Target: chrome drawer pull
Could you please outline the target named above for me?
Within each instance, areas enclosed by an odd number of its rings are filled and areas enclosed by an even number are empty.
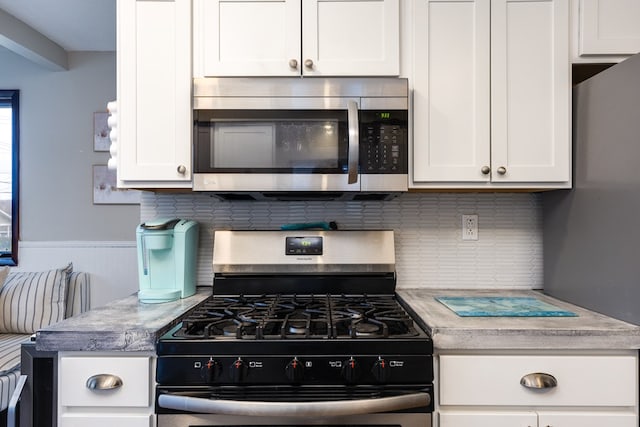
[[[558,383],[555,377],[549,374],[543,373],[531,373],[522,377],[520,381],[521,385],[527,388],[534,389],[548,389],[552,388],[557,387]]]
[[[91,390],[109,390],[116,389],[122,387],[123,383],[122,379],[116,375],[108,374],[99,374],[89,377],[86,383],[86,387]]]

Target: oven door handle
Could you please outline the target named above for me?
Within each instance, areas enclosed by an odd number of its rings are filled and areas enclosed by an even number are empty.
[[[426,393],[413,393],[405,395],[372,399],[312,402],[272,402],[256,401],[216,400],[169,394],[161,394],[158,398],[158,406],[163,408],[205,414],[235,415],[273,417],[327,417],[357,415],[388,412],[429,406],[431,402],[431,396]]]
[[[358,105],[355,101],[351,100],[347,102],[348,122],[348,184],[352,184],[357,183],[358,178],[359,156],[360,149],[359,148],[359,132],[358,109]]]

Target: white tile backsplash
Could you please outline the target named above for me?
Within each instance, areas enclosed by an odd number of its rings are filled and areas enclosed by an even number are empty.
[[[396,238],[396,262],[399,288],[484,288],[541,289],[543,268],[541,203],[539,195],[530,193],[408,193],[390,201],[342,202],[311,201],[305,202],[232,202],[222,201],[204,194],[169,194],[144,192],[141,203],[141,220],[145,221],[156,217],[176,217],[197,220],[201,225],[198,267],[198,286],[212,285],[212,239],[214,229],[279,229],[282,224],[303,222],[336,221],[340,229],[394,229]],[[474,213],[479,216],[479,239],[475,241],[463,241],[461,237],[461,215]]]

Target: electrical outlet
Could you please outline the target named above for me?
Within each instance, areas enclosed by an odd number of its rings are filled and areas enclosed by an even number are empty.
[[[472,241],[478,240],[478,214],[470,214],[468,215],[462,215],[462,240],[474,240]]]

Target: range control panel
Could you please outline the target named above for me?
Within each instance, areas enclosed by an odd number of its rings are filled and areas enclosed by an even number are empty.
[[[397,355],[361,356],[357,355],[349,356],[258,356],[254,355],[242,356],[217,356],[213,354],[208,356],[174,357],[159,357],[157,364],[157,382],[164,385],[172,385],[279,384],[409,384],[430,383],[433,379],[431,356],[401,356]]]

